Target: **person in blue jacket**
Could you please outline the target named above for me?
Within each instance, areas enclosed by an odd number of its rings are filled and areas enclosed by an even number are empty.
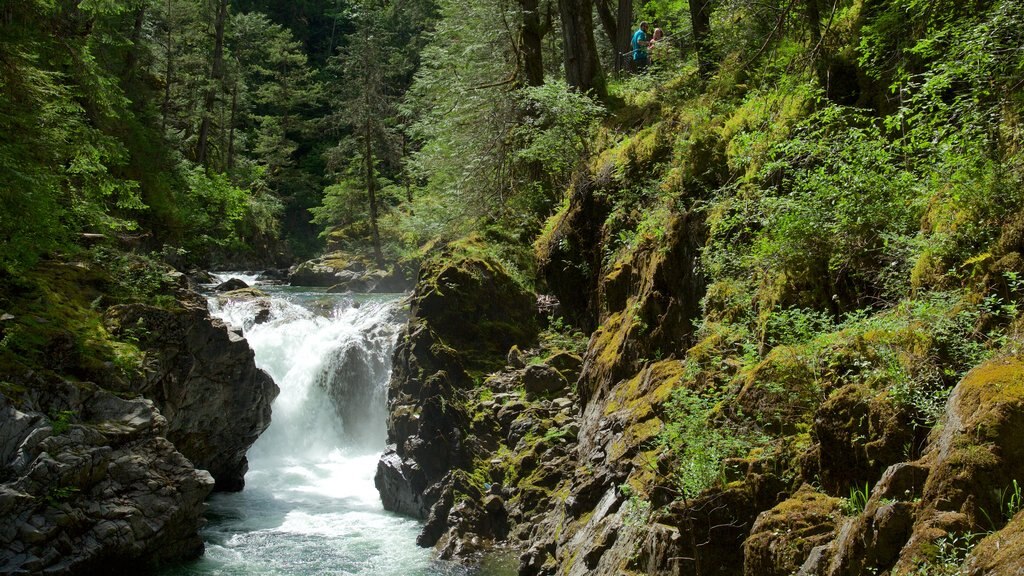
[[[648,47],[650,44],[647,32],[649,24],[645,21],[640,23],[639,29],[632,35],[631,45],[633,61],[635,71],[640,72],[646,69],[649,63]]]

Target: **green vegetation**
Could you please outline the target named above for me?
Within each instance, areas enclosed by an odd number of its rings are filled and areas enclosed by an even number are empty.
[[[638,2],[631,22],[617,22],[612,1],[304,0],[289,8],[268,0],[99,0],[75,4],[31,0],[4,9],[0,28],[0,190],[7,208],[0,220],[0,309],[20,312],[1,326],[0,363],[37,366],[58,351],[54,372],[80,379],[130,379],[142,362],[134,342],[111,343],[101,320],[104,308],[119,301],[168,305],[174,279],[162,262],[182,267],[241,258],[285,264],[326,247],[355,262],[425,264],[418,297],[444,338],[434,355],[456,359],[476,386],[501,367],[512,343],[539,351],[533,362],[561,359],[586,368],[573,392],[581,402],[604,402],[605,416],[627,412],[637,420],[621,430],[649,462],[644,480],[693,501],[714,489],[742,488],[746,469],[772,475],[789,491],[824,478],[813,450],[831,430],[817,416],[821,406],[850,398],[879,409],[838,423],[839,443],[909,429],[902,460],[916,460],[958,381],[969,401],[988,402],[1019,391],[1005,369],[989,365],[963,378],[982,362],[1020,345],[1024,288],[1024,11],[1015,0],[732,1],[697,4],[675,0]],[[668,30],[671,40],[644,75],[623,70],[621,32],[641,18]],[[854,477],[821,490],[831,498],[845,496],[848,514],[862,512],[875,477]],[[555,293],[563,311],[539,332],[533,324],[534,293]],[[954,564],[967,544],[954,536],[936,545],[936,565]],[[1022,507],[1016,480],[997,497],[1004,520]],[[545,444],[560,443],[570,428],[558,423],[530,436]],[[894,458],[886,446],[864,456],[876,477]],[[629,506],[646,516],[650,511],[635,478]],[[482,388],[469,396],[483,402],[494,394]]]
[[[869,484],[865,483],[862,487],[854,486],[850,488],[849,496],[842,501],[841,508],[842,512],[849,516],[856,516],[863,512],[866,507],[870,494],[871,489]]]

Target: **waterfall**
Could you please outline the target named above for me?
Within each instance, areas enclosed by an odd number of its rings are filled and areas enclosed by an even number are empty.
[[[395,342],[404,319],[398,296],[338,296],[288,287],[264,287],[271,295],[269,320],[259,325],[253,321],[261,303],[210,300],[211,312],[230,325],[241,328],[254,351],[257,365],[268,372],[282,389],[273,406],[272,424],[248,452],[250,467],[242,493],[215,495],[210,501],[209,526],[205,529],[206,553],[201,561],[167,572],[176,576],[186,574],[335,574],[377,576],[402,574],[426,576],[466,574],[462,568],[433,560],[433,552],[415,546],[419,523],[384,511],[373,483],[376,461],[385,444],[386,392]]]

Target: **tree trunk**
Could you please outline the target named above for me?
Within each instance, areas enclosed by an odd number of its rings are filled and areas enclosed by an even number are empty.
[[[196,159],[199,164],[205,164],[208,157],[209,140],[212,120],[218,92],[224,76],[224,33],[228,9],[228,0],[217,0],[217,10],[214,25],[214,48],[212,58],[211,72],[209,77],[210,83],[206,94],[202,119],[199,130],[196,152]]]
[[[237,79],[232,88],[232,98],[229,125],[229,133],[227,147],[227,154],[226,165],[228,170],[234,169],[234,152],[235,130],[235,126],[237,119],[237,104],[238,90]]]
[[[138,9],[135,15],[135,19],[133,29],[131,36],[131,45],[128,50],[122,75],[122,81],[126,84],[133,79],[139,62],[139,53],[141,49],[142,28],[145,22],[146,10],[146,4],[142,4]]]
[[[812,65],[814,69],[820,85],[827,90],[828,88],[828,76],[827,71],[822,54],[822,50],[821,42],[822,38],[820,9],[818,0],[807,0],[805,13],[810,34],[811,53]]]
[[[564,59],[567,84],[585,93],[590,93],[603,100],[607,95],[604,74],[598,56],[593,30],[592,5],[590,0],[559,0],[559,10],[561,15],[563,35]]]
[[[617,32],[613,42],[616,50],[616,71],[628,70],[632,62],[631,44],[633,11],[633,0],[619,0],[617,16]]]
[[[618,38],[617,29],[617,17],[612,8],[611,0],[593,0],[599,17],[600,22],[609,41],[614,46]]]
[[[364,136],[365,146],[364,155],[366,184],[369,202],[371,233],[374,258],[379,268],[384,268],[384,262],[378,225],[378,210],[372,144],[372,130],[371,121],[368,116],[365,122],[365,131]]]
[[[519,0],[523,21],[521,32],[521,47],[524,77],[527,86],[541,86],[544,81],[544,76],[542,42],[545,31],[542,25],[540,11],[539,0]]]
[[[695,50],[697,55],[700,74],[705,78],[711,75],[714,66],[710,52],[710,15],[711,9],[710,4],[711,0],[690,0],[689,5]]]
[[[162,133],[166,135],[168,119],[170,110],[171,87],[173,68],[173,58],[174,54],[173,43],[172,4],[172,0],[167,0],[167,11],[166,15],[167,35],[166,62],[164,84],[164,98],[161,109],[162,111]]]

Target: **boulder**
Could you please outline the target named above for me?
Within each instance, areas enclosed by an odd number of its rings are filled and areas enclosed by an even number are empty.
[[[52,421],[41,414],[14,408],[0,395],[0,421],[9,423],[0,428],[0,443],[5,449],[4,481],[0,486],[0,573],[92,574],[97,573],[150,573],[157,565],[194,558],[201,554],[204,546],[198,532],[203,523],[204,501],[215,485],[209,473],[196,468],[163,437],[168,424],[148,399],[124,400],[104,391],[63,384],[63,396],[68,410],[61,419]],[[16,444],[13,455],[6,449]]]
[[[252,350],[244,339],[228,330],[220,320],[211,318],[205,308],[186,307],[172,310],[137,304],[111,307],[106,313],[106,322],[113,335],[130,328],[154,363],[143,381],[136,384],[137,391],[154,402],[168,422],[167,438],[199,468],[207,470],[213,475],[218,490],[234,491],[242,489],[248,464],[245,454],[258,437],[270,425],[271,403],[280,391],[269,375],[255,366]]]
[[[366,268],[362,262],[343,253],[332,253],[319,258],[301,263],[292,269],[288,276],[288,282],[294,286],[328,287],[349,281],[362,275]]]
[[[940,423],[935,429],[923,457],[918,461],[890,466],[873,489],[864,511],[841,529],[829,555],[825,576],[855,576],[869,571],[915,573],[934,555],[936,543],[943,538],[992,528],[992,513],[1001,509],[1000,495],[1017,479],[1024,478],[1024,439],[1019,432],[1024,426],[1024,359],[1016,354],[1009,354],[985,362],[968,373],[952,391]],[[989,573],[981,570],[1003,552],[989,548],[996,539],[981,548],[970,565],[976,574]]]
[[[812,434],[818,443],[816,467],[820,481],[825,490],[834,494],[846,494],[850,488],[875,483],[886,468],[905,459],[905,446],[913,445],[915,436],[910,414],[906,408],[897,406],[887,392],[874,392],[864,385],[851,384],[835,391],[815,413]]]
[[[237,278],[232,278],[214,287],[214,290],[221,293],[235,291],[249,288],[248,284]]]
[[[815,547],[826,543],[835,537],[836,521],[839,515],[840,499],[828,496],[804,485],[793,496],[757,517],[743,546],[744,565],[743,572],[744,576],[789,576],[798,570],[806,561]]]
[[[506,355],[511,346],[528,346],[536,337],[538,328],[533,320],[534,297],[519,286],[499,264],[489,260],[456,256],[440,257],[424,266],[412,300],[410,320],[400,340],[395,355],[393,376],[389,386],[388,450],[379,462],[375,481],[385,509],[427,520],[420,541],[430,546],[450,530],[446,506],[437,504],[451,497],[452,483],[444,480],[455,470],[472,470],[475,458],[484,456],[474,440],[474,423],[463,395],[483,381],[483,375],[503,366]],[[476,505],[467,504],[465,518],[478,518]],[[451,553],[470,550],[452,543]],[[477,529],[462,528],[458,530],[480,536]]]
[[[566,379],[559,371],[552,367],[545,364],[527,366],[523,371],[522,381],[528,397],[547,396],[560,393],[567,389],[568,383]]]

